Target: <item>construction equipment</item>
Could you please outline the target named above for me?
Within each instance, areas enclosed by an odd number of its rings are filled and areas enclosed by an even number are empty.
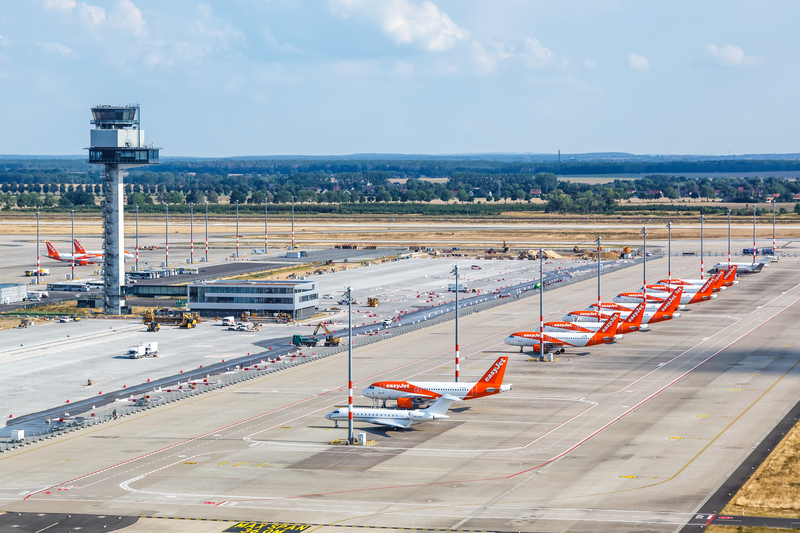
[[[20,323],[18,327],[22,328],[26,328],[31,326],[34,325],[34,320],[30,318],[23,318]]]
[[[281,312],[280,314],[279,312],[278,318],[280,321],[287,322],[292,322],[293,318],[290,313]]]
[[[31,269],[33,270],[26,270],[25,272],[25,276],[28,277],[34,277],[38,274],[36,269]],[[50,275],[50,270],[48,269],[44,269],[40,268],[38,272],[39,276],[46,276]]]
[[[504,238],[503,243],[503,250],[502,248],[503,253],[507,253],[509,250],[509,248],[506,243],[506,241]]]
[[[183,313],[182,319],[179,325],[180,329],[191,329],[197,327],[198,318],[194,317],[189,313]]]
[[[158,322],[153,321],[148,323],[147,324],[147,331],[150,332],[157,332],[160,330],[160,326]]]
[[[194,321],[192,328],[202,321],[197,313],[191,313],[177,309],[166,308],[158,309],[151,308],[146,310],[143,316],[143,323],[148,324],[151,322],[157,322],[161,324],[166,324],[177,325],[183,327],[184,323]]]
[[[367,306],[370,307],[379,307],[379,299],[375,297],[368,297],[367,302]]]
[[[316,336],[321,328],[325,333],[325,346],[336,346],[340,345],[341,341],[341,337],[334,337],[333,333],[329,330],[323,322],[319,322],[316,327],[312,336]]]
[[[301,346],[316,347],[319,340],[312,336],[306,336],[297,334],[292,336],[292,344],[295,346]]]

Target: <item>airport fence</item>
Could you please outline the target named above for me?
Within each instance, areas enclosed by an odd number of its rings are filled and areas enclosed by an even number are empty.
[[[133,395],[129,398],[120,399],[96,409],[86,410],[75,416],[65,415],[59,418],[47,420],[45,429],[36,430],[19,438],[0,441],[0,453],[93,426],[129,416],[151,409],[248,381],[253,379],[347,351],[346,337],[342,336],[345,343],[335,347],[297,348],[285,355],[269,357],[269,351],[242,359],[238,365],[233,364],[221,374],[187,375],[183,380],[177,379],[174,385],[163,385],[148,392]],[[420,310],[419,318],[412,323],[384,329],[381,325],[375,323],[375,329],[353,336],[353,350],[444,323],[455,319],[455,310],[443,311],[432,308]],[[514,291],[512,286],[511,291],[501,296],[487,295],[488,300],[459,303],[459,319],[526,298],[538,295],[538,289],[518,289]],[[577,275],[568,275],[545,283],[543,290],[547,291],[591,279],[596,270],[588,266]],[[603,264],[603,271],[628,268],[642,263],[642,258]],[[664,255],[656,252],[651,259]]]

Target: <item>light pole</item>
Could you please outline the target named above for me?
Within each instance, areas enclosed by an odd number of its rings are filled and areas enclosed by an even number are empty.
[[[136,220],[136,224],[135,247],[135,269],[138,273],[139,269],[139,248],[138,244],[139,240],[138,225],[138,205],[135,206]]]
[[[704,278],[704,223],[707,219],[702,214],[699,220],[701,224],[701,280],[705,279]]]
[[[193,264],[193,202],[190,202],[190,264]]]
[[[773,208],[773,231],[772,233],[773,239],[772,256],[775,257],[776,255],[776,233],[775,229],[776,207],[776,203],[774,195],[773,198],[773,202],[772,200]]]
[[[269,197],[265,198],[265,238],[264,253],[267,254],[268,252],[268,202],[268,198]]]
[[[729,208],[727,212],[728,220],[728,271],[731,267],[731,216],[732,212]]]
[[[165,258],[166,262],[165,267],[169,267],[169,253],[168,230],[168,204],[165,204],[165,250],[166,254]]]
[[[74,241],[75,243],[74,234],[74,210],[71,210],[72,243],[71,266],[71,280],[75,280],[75,275],[74,271],[75,267],[75,246]]]
[[[352,348],[353,344],[352,339],[352,304],[353,300],[352,295],[352,287],[347,287],[348,313],[348,443],[354,443],[353,426],[353,376],[352,353]]]
[[[600,313],[602,308],[601,305],[601,238],[599,235],[596,240],[597,244],[597,290],[598,304],[597,309]]]
[[[539,281],[540,319],[539,330],[540,334],[539,339],[539,356],[543,361],[544,357],[544,350],[543,327],[543,256],[543,248],[539,248],[540,270],[540,276]]]
[[[671,284],[671,221],[667,223],[668,235],[668,284]]]
[[[236,200],[236,258],[239,258],[239,202],[240,201]]]
[[[205,261],[207,264],[208,260],[208,201],[206,201],[205,204]]]
[[[646,278],[646,264],[647,260],[646,239],[646,227],[643,227],[641,231],[643,238],[643,255],[644,259],[643,264],[643,282],[644,280],[643,289],[643,300],[646,306],[647,303],[646,296],[647,285]]]
[[[40,236],[40,213],[38,212],[36,213],[37,227],[37,240],[36,244],[37,266],[36,281],[37,285],[40,284],[40,252],[39,248]]]
[[[459,382],[459,377],[460,373],[459,368],[460,357],[459,344],[459,324],[458,320],[459,316],[459,278],[458,265],[456,264],[452,272],[455,276],[455,287],[456,291],[455,306],[455,382]]]
[[[756,244],[756,212],[757,208],[755,203],[753,209],[753,264],[756,265],[756,257],[757,253]]]

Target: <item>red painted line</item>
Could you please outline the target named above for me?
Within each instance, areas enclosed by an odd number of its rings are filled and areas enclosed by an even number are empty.
[[[459,480],[452,480],[437,482],[356,489],[302,495],[284,498],[282,499],[294,499],[369,491],[434,486],[448,484],[493,481],[508,479],[539,469],[550,464],[566,455],[599,434],[606,429],[691,373],[759,328],[799,302],[799,298],[745,333],[670,382],[666,385],[615,418],[565,451],[538,465],[515,473],[504,476]],[[258,501],[258,499],[244,499],[239,501]]]
[[[713,520],[715,518],[716,514],[712,514],[708,521],[706,522],[706,526],[710,524]]]

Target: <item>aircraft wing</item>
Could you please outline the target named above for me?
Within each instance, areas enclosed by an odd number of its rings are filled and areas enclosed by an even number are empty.
[[[384,418],[373,417],[373,418],[364,419],[364,421],[374,424],[396,428],[404,429],[410,427],[412,421],[408,420],[399,420]]]

